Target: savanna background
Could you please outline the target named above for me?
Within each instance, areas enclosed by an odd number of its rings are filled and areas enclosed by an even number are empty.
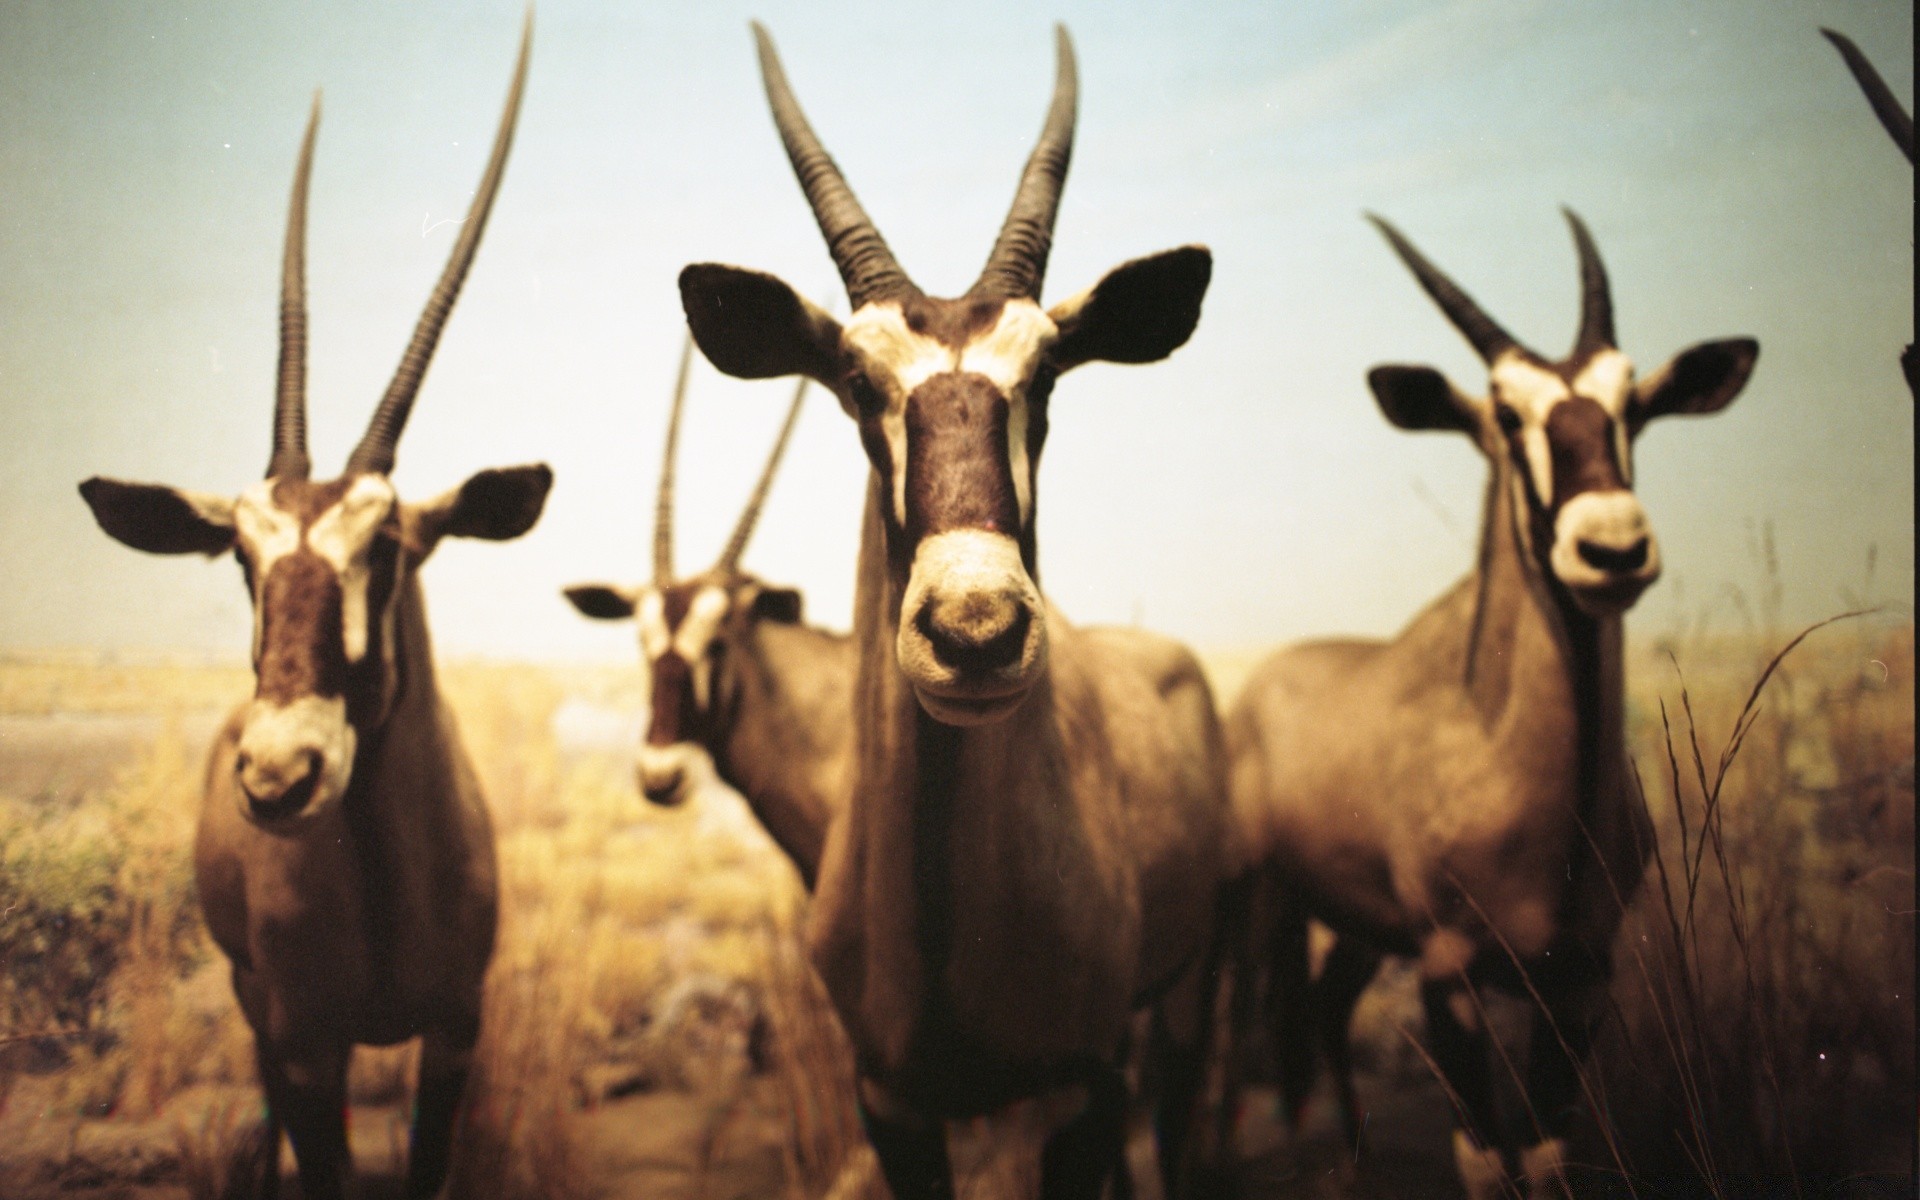
[[[1194,342],[1154,368],[1087,368],[1059,388],[1043,479],[1047,587],[1078,619],[1149,624],[1200,647],[1224,702],[1268,647],[1319,633],[1390,633],[1469,564],[1481,465],[1456,439],[1399,435],[1377,416],[1362,379],[1376,361],[1430,361],[1473,388],[1481,369],[1358,215],[1385,213],[1522,338],[1555,353],[1575,322],[1576,277],[1558,203],[1586,217],[1609,264],[1623,345],[1645,371],[1697,339],[1747,332],[1764,348],[1753,384],[1727,413],[1648,432],[1636,481],[1662,539],[1668,575],[1629,617],[1631,743],[1662,848],[1621,939],[1615,1013],[1587,1081],[1598,1114],[1577,1148],[1596,1196],[1912,1194],[1915,1167],[1912,404],[1895,359],[1912,334],[1912,177],[1816,28],[1849,32],[1911,105],[1912,8],[1873,0],[1764,5],[1357,0],[1307,11],[1272,5],[710,5],[677,13],[559,2],[541,5],[526,110],[487,238],[400,450],[400,492],[424,496],[483,466],[544,457],[559,476],[544,522],[516,544],[445,547],[425,573],[444,674],[500,828],[504,912],[473,1116],[456,1171],[468,1194],[536,1197],[857,1195],[870,1185],[836,1028],[796,947],[806,904],[792,873],[722,787],[671,813],[639,800],[629,770],[645,699],[630,632],[579,620],[557,595],[562,584],[645,572],[646,519],[681,323],[671,280],[683,262],[717,258],[775,271],[824,300],[834,279],[765,117],[744,22],[766,20],[809,115],[905,264],[931,291],[958,291],[982,261],[1044,107],[1056,15],[1079,47],[1082,115],[1046,299],[1065,297],[1123,258],[1194,240],[1214,248],[1216,279]],[[0,1196],[221,1196],[259,1116],[247,1035],[195,910],[188,854],[204,752],[220,715],[248,694],[246,595],[230,565],[135,556],[95,530],[72,486],[93,473],[237,492],[266,461],[281,220],[310,89],[326,87],[310,225],[313,450],[324,473],[357,435],[445,254],[499,109],[521,11],[513,4],[331,7],[15,3],[0,10],[0,683]],[[1363,1003],[1357,1034],[1371,1140],[1357,1165],[1322,1103],[1290,1143],[1258,1089],[1239,1120],[1254,1195],[1450,1195],[1444,1097],[1404,1032],[1416,1012],[1408,981],[1388,973]],[[845,420],[817,396],[804,418],[747,565],[806,590],[812,619],[845,626],[863,461]],[[699,368],[682,443],[680,546],[690,564],[731,524],[788,393]],[[358,1160],[377,1191],[404,1147],[408,1052],[361,1052],[353,1082]],[[965,1137],[960,1164],[977,1195],[1015,1185],[1032,1163]]]

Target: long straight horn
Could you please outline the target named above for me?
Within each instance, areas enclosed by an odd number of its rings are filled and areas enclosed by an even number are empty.
[[[770,36],[758,22],[752,23],[765,89],[777,130],[849,295],[852,309],[857,310],[868,302],[917,293],[874,224],[861,207],[841,173],[812,130],[790,88]]]
[[[1865,95],[1874,113],[1910,162],[1915,162],[1914,121],[1894,96],[1882,77],[1853,42],[1847,36],[1822,27],[1821,32],[1837,49]]]
[[[970,290],[975,294],[1038,300],[1046,268],[1057,209],[1070,162],[1077,110],[1077,69],[1072,43],[1064,25],[1056,25],[1056,85],[1040,138],[1027,163],[1011,209],[979,279]]]
[[[505,108],[486,169],[449,260],[430,297],[395,374],[364,435],[350,457],[346,472],[390,473],[397,444],[441,333],[475,254],[500,182],[517,120],[530,53],[534,14],[528,7],[518,57]]]
[[[756,524],[778,466],[800,413],[808,382],[803,376],[795,391],[787,416],[746,507],[743,511],[715,567],[715,574],[725,577],[733,574]]]
[[[1421,286],[1437,303],[1448,318],[1469,341],[1484,360],[1490,363],[1503,352],[1518,345],[1515,339],[1493,320],[1460,288],[1421,254],[1397,229],[1376,214],[1366,213],[1366,217],[1383,233],[1404,263],[1412,270]]]
[[[296,169],[285,239],[280,314],[280,344],[272,450],[265,477],[309,478],[311,464],[306,445],[305,385],[306,377],[307,317],[305,298],[305,247],[306,217],[312,156],[321,109],[321,95],[316,89]]]
[[[670,413],[657,495],[653,553],[654,557],[654,584],[662,589],[673,582],[672,563],[673,501],[677,440],[694,340],[689,334],[683,346]]]
[[[1590,233],[1583,221],[1572,209],[1563,206],[1562,211],[1571,227],[1578,254],[1582,288],[1581,322],[1572,357],[1577,361],[1599,350],[1616,347],[1608,277]]]

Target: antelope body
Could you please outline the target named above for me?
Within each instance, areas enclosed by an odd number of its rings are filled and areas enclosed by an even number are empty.
[[[1644,806],[1631,780],[1623,732],[1622,614],[1657,576],[1661,561],[1645,514],[1631,490],[1630,442],[1657,415],[1718,412],[1742,389],[1758,353],[1750,338],[1699,344],[1643,380],[1615,345],[1605,272],[1586,229],[1570,211],[1585,290],[1581,334],[1569,359],[1553,364],[1519,345],[1387,224],[1375,220],[1426,289],[1490,364],[1490,395],[1466,396],[1430,367],[1378,366],[1368,378],[1381,408],[1396,426],[1466,433],[1491,465],[1476,570],[1388,642],[1328,641],[1284,650],[1256,669],[1226,721],[1235,818],[1277,892],[1272,1029],[1293,1114],[1305,1099],[1316,1039],[1332,1060],[1349,1138],[1361,1135],[1347,1064],[1347,1023],[1383,952],[1418,959],[1430,1054],[1466,1112],[1454,1138],[1456,1164],[1472,1200],[1506,1194],[1505,1135],[1492,1104],[1488,1037],[1477,989],[1486,983],[1538,998],[1525,1085],[1533,1123],[1518,1160],[1530,1196],[1562,1195],[1564,1142],[1580,1090],[1579,1069],[1605,1001],[1612,939],[1653,845]],[[1305,921],[1323,920],[1339,939],[1309,989]]]
[[[1050,1136],[1040,1160],[1043,1196],[1096,1197],[1120,1161],[1125,1094],[1116,1068],[1131,1009],[1163,1000],[1162,1171],[1176,1175],[1204,1037],[1197,997],[1219,863],[1224,797],[1219,731],[1207,686],[1190,652],[1160,638],[1074,629],[1038,592],[1034,497],[1049,394],[1058,375],[1088,360],[1143,362],[1162,359],[1190,336],[1211,267],[1207,251],[1192,246],[1124,264],[1087,292],[1045,311],[1036,303],[1072,137],[1076,85],[1070,45],[1060,30],[1054,103],[994,252],[975,287],[954,301],[926,297],[903,272],[800,113],[765,31],[754,27],[776,125],[852,299],[844,326],[772,276],[708,263],[685,268],[680,287],[693,336],[719,369],[748,379],[798,373],[830,388],[856,423],[871,466],[856,580],[851,772],[846,816],[830,826],[809,928],[810,952],[856,1049],[863,1118],[892,1191],[904,1200],[953,1194],[942,1124],[1061,1088],[1085,1088],[1085,1108]]]
[[[292,1139],[304,1197],[340,1197],[353,1179],[344,1115],[351,1047],[423,1037],[406,1194],[430,1196],[442,1188],[481,1014],[482,979],[493,947],[498,902],[492,829],[473,769],[436,682],[417,570],[442,537],[516,538],[537,521],[552,477],[545,465],[488,470],[423,505],[400,502],[389,479],[397,441],[481,234],[505,163],[525,78],[531,34],[529,18],[492,155],[462,232],[385,397],[339,479],[313,482],[305,442],[304,210],[319,108],[317,98],[299,158],[286,243],[274,448],[265,479],[233,499],[160,486],[90,478],[80,489],[105,532],[135,548],[158,553],[236,553],[253,595],[256,694],[229,718],[210,753],[195,851],[198,894],[212,936],[231,963],[235,994],[252,1029],[269,1112],[268,1192],[277,1192],[279,1131]]]
[[[815,883],[829,822],[846,808],[846,781],[852,746],[851,695],[855,660],[850,637],[804,624],[799,591],[767,585],[738,566],[801,406],[807,381],[802,380],[758,483],[721,556],[708,570],[676,580],[672,563],[673,488],[677,437],[691,344],[681,363],[671,414],[656,510],[654,579],[647,585],[582,584],[565,589],[569,600],[586,616],[602,619],[639,619],[641,651],[649,672],[649,725],[638,752],[637,774],[641,792],[656,804],[678,805],[694,790],[703,754],[720,777],[742,794],[763,826],[795,866],[810,891]]]

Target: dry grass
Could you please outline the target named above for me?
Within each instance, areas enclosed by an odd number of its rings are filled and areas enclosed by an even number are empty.
[[[490,797],[501,860],[502,929],[489,980],[471,1109],[454,1168],[465,1194],[561,1198],[596,1194],[571,1118],[615,1089],[672,1087],[689,1093],[705,1127],[689,1157],[724,1157],[747,1083],[751,1049],[795,1103],[787,1164],[790,1196],[825,1193],[860,1139],[841,1036],[796,945],[805,899],[790,866],[738,816],[738,801],[717,794],[670,813],[642,803],[632,787],[629,746],[566,746],[554,736],[554,713],[567,701],[638,710],[634,673],[465,664],[445,671],[443,682]],[[0,1099],[11,1069],[60,1060],[50,1118],[156,1114],[193,1085],[252,1083],[251,1043],[192,899],[190,848],[204,749],[170,730],[135,752],[113,783],[68,803],[0,793],[0,910],[18,894],[34,902],[0,923],[0,1049]],[[198,710],[246,694],[245,673],[161,663],[118,665],[39,659],[0,662],[0,715]],[[196,1195],[222,1195],[247,1157],[256,1126],[229,1113],[196,1114],[177,1133],[180,1180]],[[762,1029],[708,1030],[698,1012],[666,1033],[654,1027],[670,990],[689,978],[731,996]],[[349,1086],[355,1104],[408,1104],[415,1049],[359,1050]]]
[[[1800,1180],[1806,1194],[1853,1170],[1896,1168],[1914,1129],[1913,627],[1880,619],[1822,629],[1792,651],[1743,710],[1783,635],[1684,636],[1632,663],[1631,739],[1660,835],[1660,863],[1622,932],[1615,1014],[1589,1079],[1641,1196],[1678,1177],[1733,1198],[1756,1178]],[[699,1160],[728,1157],[753,1069],[769,1073],[785,1118],[785,1197],[866,1196],[880,1192],[855,1113],[846,1042],[797,943],[806,901],[790,868],[722,796],[664,812],[637,799],[624,742],[571,738],[556,713],[636,714],[642,703],[635,672],[464,664],[443,675],[488,792],[499,835],[503,913],[469,1118],[455,1171],[468,1194],[587,1198],[603,1187],[576,1117],[628,1089],[675,1089],[697,1110],[691,1195],[705,1186]],[[56,1116],[160,1114],[176,1122],[176,1179],[197,1196],[228,1195],[245,1175],[257,1110],[227,1102],[182,1118],[179,1098],[203,1085],[252,1085],[251,1044],[192,901],[189,849],[204,748],[173,725],[136,750],[110,781],[80,796],[10,795],[0,776],[0,911],[0,1100],[13,1073],[61,1061],[50,1106]],[[191,665],[0,659],[0,715],[209,711],[247,691],[244,671]],[[406,1105],[411,1089],[412,1049],[358,1053],[351,1084],[355,1103]],[[1391,1031],[1399,1015],[1390,996],[1369,995],[1355,1037],[1383,1044],[1376,1062],[1416,1061]],[[1002,1191],[1024,1168],[1004,1155],[969,1156],[961,1136],[955,1151],[976,1192]],[[1252,657],[1226,654],[1208,668],[1228,685]]]
[[[1637,759],[1661,841],[1645,895],[1622,934],[1613,1043],[1596,1055],[1613,1122],[1645,1177],[1691,1179],[1715,1197],[1746,1195],[1759,1186],[1813,1196],[1856,1174],[1909,1174],[1915,1114],[1914,952],[1913,633],[1912,624],[1857,619],[1777,640],[1770,655],[1750,641],[1702,646],[1687,667],[1671,659],[1638,716]]]

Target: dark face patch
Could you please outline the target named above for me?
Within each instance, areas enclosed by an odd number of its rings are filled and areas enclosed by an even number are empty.
[[[693,674],[690,665],[675,651],[669,650],[651,663],[652,691],[650,701],[651,715],[646,741],[650,746],[667,747],[689,739],[697,720],[697,708],[693,691]]]
[[[1556,511],[1581,492],[1625,490],[1627,486],[1616,455],[1613,419],[1601,405],[1590,398],[1574,395],[1551,408],[1545,426],[1551,454],[1554,494],[1550,502]]]
[[[958,350],[996,324],[1006,303],[1003,297],[965,297],[955,300],[937,299],[915,294],[901,303],[902,314],[909,328],[915,333]]]
[[[357,664],[348,660],[344,632],[344,601],[341,582],[334,566],[306,543],[314,523],[345,496],[353,481],[352,477],[322,482],[291,479],[274,480],[270,496],[277,512],[298,522],[299,539],[295,547],[272,560],[261,580],[252,550],[244,541],[235,548],[256,605],[260,633],[256,666],[256,698],[284,706],[304,696],[346,697],[349,719],[359,726],[372,722],[383,707],[384,656],[389,652],[382,638],[383,617],[394,596],[401,568],[401,549],[394,534],[379,531],[366,550],[366,650]]]
[[[985,376],[954,372],[928,379],[908,397],[905,420],[908,460],[906,472],[906,531],[912,540],[953,529],[976,529],[1018,536],[1021,520],[1008,455],[1008,401]]]
[[[345,694],[348,670],[341,630],[341,589],[333,569],[312,552],[302,549],[280,559],[271,567],[262,587],[259,600],[262,630],[260,659],[256,666],[258,699],[285,705],[303,696],[337,697]]]

